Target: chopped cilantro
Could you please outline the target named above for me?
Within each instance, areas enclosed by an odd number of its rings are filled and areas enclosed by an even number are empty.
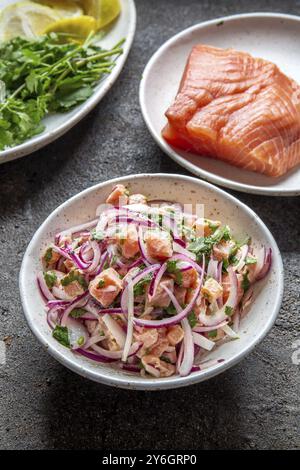
[[[46,251],[44,257],[44,259],[47,264],[47,266],[50,262],[52,258],[53,251],[51,247],[49,247]]]
[[[216,338],[217,336],[217,330],[213,330],[208,332],[208,337],[211,338]]]
[[[194,311],[191,311],[187,318],[188,318],[189,323],[192,329],[193,328],[196,326],[197,322],[197,318]]]
[[[177,261],[175,260],[168,260],[167,263],[167,271],[170,273],[175,273],[177,270]]]
[[[79,281],[77,282],[85,289],[87,288],[87,284],[84,278],[84,276],[80,274],[77,270],[72,270],[65,276],[61,279],[61,284],[64,286],[66,286],[70,284],[75,281]]]
[[[56,325],[55,329],[53,330],[52,335],[58,342],[64,346],[69,348],[70,347],[70,343],[68,334],[68,330],[67,327],[63,327],[59,325]]]
[[[226,226],[217,229],[212,235],[205,237],[196,237],[195,240],[188,245],[188,250],[193,252],[199,257],[203,254],[209,255],[212,250],[214,245],[218,243],[222,240],[226,240],[226,241],[231,239],[230,230],[228,226]]]
[[[49,271],[44,273],[44,278],[47,285],[50,290],[54,285],[57,279],[57,277],[55,273],[51,271]]]
[[[163,355],[159,358],[163,361],[171,364],[172,363],[170,359],[167,357]]]
[[[172,261],[167,261],[167,271],[170,273],[175,275],[175,281],[178,285],[182,285],[182,272],[177,267],[177,261],[175,260],[170,260]]]
[[[78,318],[85,314],[87,312],[82,308],[76,308],[71,311],[70,316],[73,318]]]
[[[147,275],[136,284],[135,284],[133,288],[134,294],[136,296],[144,295],[146,287],[151,281],[152,277],[152,273],[150,273]]]
[[[242,286],[243,290],[246,291],[248,290],[250,286],[250,282],[248,278],[248,271],[243,275]]]
[[[231,316],[233,312],[233,308],[229,306],[225,306],[225,314],[229,316]]]
[[[176,315],[177,312],[175,308],[171,303],[169,306],[164,309],[164,310],[167,314],[173,316],[171,315]]]
[[[99,288],[101,288],[105,286],[105,281],[102,279],[100,279],[97,286]]]

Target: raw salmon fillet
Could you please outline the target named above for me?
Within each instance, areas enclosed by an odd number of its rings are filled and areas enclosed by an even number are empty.
[[[166,141],[173,146],[202,155],[213,157],[245,169],[276,177],[281,176],[300,162],[300,88],[297,83],[283,74],[275,64],[259,58],[254,58],[250,54],[229,49],[224,49],[203,45],[197,45],[192,50],[187,62],[178,93],[174,102],[166,112],[168,123],[161,133]]]

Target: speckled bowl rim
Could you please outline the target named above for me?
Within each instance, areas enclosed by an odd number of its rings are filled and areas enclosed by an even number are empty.
[[[266,226],[253,210],[233,196],[221,189],[209,183],[190,176],[171,174],[158,173],[156,174],[136,174],[116,178],[97,184],[85,190],[70,198],[51,213],[35,233],[24,254],[19,277],[19,284],[21,299],[25,317],[32,332],[51,355],[68,368],[82,376],[104,384],[128,389],[143,390],[159,390],[176,388],[194,384],[206,380],[223,372],[238,363],[258,345],[270,330],[276,319],[282,302],[283,292],[283,268],[282,259],[276,241]],[[31,313],[30,302],[26,293],[26,274],[29,255],[32,249],[39,241],[39,236],[52,218],[62,211],[70,204],[101,188],[115,184],[143,178],[162,178],[183,183],[189,182],[212,191],[221,198],[225,198],[231,203],[235,204],[245,212],[259,227],[267,238],[280,268],[278,275],[279,285],[271,306],[272,312],[264,327],[257,335],[250,344],[227,360],[201,372],[197,372],[185,377],[176,376],[167,378],[157,379],[143,378],[139,376],[133,376],[125,375],[111,376],[109,366],[105,371],[99,370],[87,371],[83,365],[79,363],[81,359],[76,356],[68,358],[53,344],[49,342],[47,335],[39,329],[34,321],[34,314]]]

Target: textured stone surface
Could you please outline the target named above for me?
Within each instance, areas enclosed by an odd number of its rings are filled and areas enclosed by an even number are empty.
[[[293,343],[300,338],[299,305],[299,223],[300,217],[299,198],[269,198],[235,193],[238,197],[255,210],[267,224],[276,238],[283,255],[286,279],[284,301],[275,326],[261,345],[236,367],[207,382],[184,389],[152,393],[118,390],[90,382],[65,369],[44,351],[30,332],[23,316],[18,290],[18,275],[23,253],[35,231],[49,213],[67,198],[96,183],[116,176],[142,172],[185,172],[158,149],[144,125],[138,105],[138,87],[143,68],[154,51],[169,37],[196,22],[238,12],[259,11],[281,11],[300,14],[300,1],[277,1],[247,0],[236,2],[218,1],[172,0],[137,0],[138,24],[135,42],[126,65],[116,85],[90,115],[66,135],[48,147],[30,156],[0,167],[0,254],[1,260],[0,287],[0,339],[12,335],[11,345],[6,347],[7,365],[0,367],[0,447],[13,449],[54,448],[154,448],[158,449],[199,448],[253,448],[266,449],[299,448],[299,366],[292,364]]]

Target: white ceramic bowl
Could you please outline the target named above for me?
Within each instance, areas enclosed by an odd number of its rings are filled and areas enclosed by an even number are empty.
[[[76,195],[57,208],[45,221],[34,235],[25,253],[20,274],[20,288],[22,302],[26,318],[31,329],[43,346],[61,363],[81,375],[95,381],[124,388],[157,390],[184,386],[205,380],[224,371],[238,362],[245,356],[262,340],[274,323],[281,304],[283,288],[283,270],[281,257],[276,242],[267,228],[254,212],[237,199],[218,188],[198,179],[186,176],[159,174],[141,174],[116,179],[101,183]],[[177,376],[159,379],[143,378],[138,375],[118,370],[112,366],[95,363],[68,350],[52,338],[51,331],[46,321],[43,301],[39,292],[36,281],[37,272],[41,269],[40,260],[41,252],[54,237],[55,233],[60,230],[94,218],[96,207],[105,200],[114,185],[119,182],[128,185],[131,191],[144,193],[151,199],[171,200],[186,204],[203,203],[205,210],[205,217],[217,218],[230,225],[235,236],[240,237],[250,234],[255,245],[265,244],[273,249],[273,263],[269,275],[256,286],[255,300],[249,313],[241,323],[240,332],[240,339],[223,345],[210,354],[210,358],[222,358],[226,360],[209,369],[193,373],[185,378]]]

